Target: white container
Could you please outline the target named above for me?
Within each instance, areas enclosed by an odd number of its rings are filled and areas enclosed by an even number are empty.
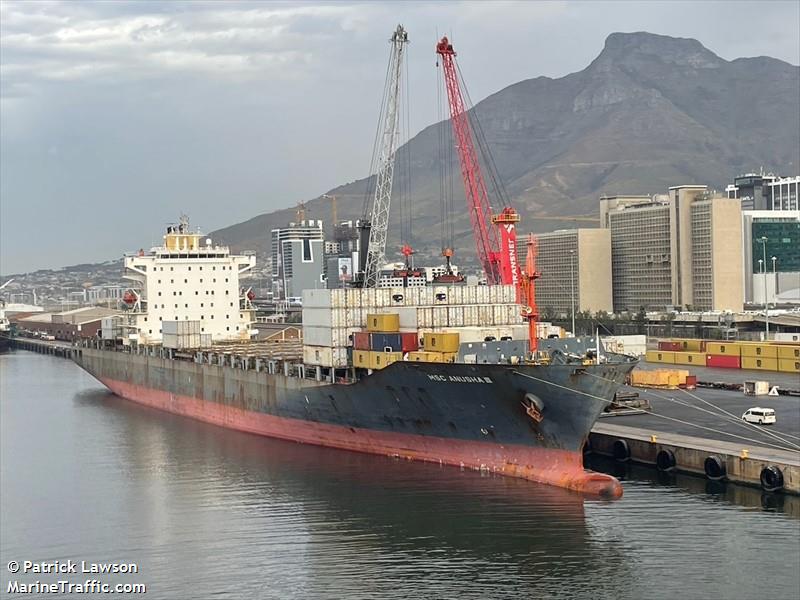
[[[347,305],[346,298],[346,289],[308,289],[302,291],[302,304],[303,308],[343,308]]]
[[[344,347],[352,345],[351,335],[360,328],[350,327],[338,327],[334,328],[328,327],[303,327],[303,340],[305,344],[314,346],[337,347],[337,346]]]
[[[464,320],[464,306],[447,306],[448,316],[448,326],[453,327],[461,327],[465,325]]]
[[[443,305],[448,304],[449,292],[449,288],[445,286],[436,286],[432,288],[433,293],[432,302],[435,305]]]
[[[362,306],[362,290],[359,288],[349,288],[345,289],[346,301],[346,306],[352,308],[358,308]]]
[[[463,304],[467,305],[476,304],[477,302],[477,297],[476,286],[463,286],[462,291],[462,296]]]
[[[417,314],[418,328],[428,328],[433,327],[433,307],[419,307],[416,310]]]
[[[404,307],[389,309],[387,309],[383,312],[396,312],[399,316],[399,323],[401,330],[406,330],[415,331],[418,326],[418,317],[417,313],[418,309],[412,306],[410,307]]]
[[[332,368],[339,368],[347,366],[347,347],[332,347],[303,345],[303,358],[305,364],[313,366],[322,366]]]
[[[433,328],[443,328],[448,326],[448,306],[437,306],[433,308]]]
[[[489,286],[476,286],[475,290],[476,298],[476,304],[485,304],[489,303]]]
[[[476,325],[485,327],[494,325],[494,307],[491,305],[482,304],[475,307],[478,312],[478,316]]]

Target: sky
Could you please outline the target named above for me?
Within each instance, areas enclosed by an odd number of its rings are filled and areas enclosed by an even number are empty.
[[[557,78],[583,69],[601,52],[605,38],[614,31],[642,31],[697,39],[724,59],[765,55],[800,64],[800,4],[795,0],[772,2],[589,1],[515,2],[159,2],[0,1],[0,275],[111,259],[159,242],[164,224],[185,213],[206,232],[320,196],[333,187],[368,175],[389,50],[388,38],[399,22],[409,31],[408,68],[410,135],[437,121],[437,79],[434,49],[436,38],[447,33],[457,51],[462,72],[474,102],[520,80],[541,76]]]

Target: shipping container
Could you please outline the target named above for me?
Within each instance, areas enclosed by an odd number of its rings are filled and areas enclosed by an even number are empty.
[[[362,289],[358,288],[349,288],[345,290],[346,300],[344,306],[354,308],[360,308],[362,305],[361,301],[362,299]]]
[[[367,329],[372,332],[398,332],[400,328],[399,313],[371,313],[367,315]]]
[[[371,350],[370,333],[368,332],[355,332],[353,335],[353,348],[357,350],[364,350],[368,351]]]
[[[460,340],[459,333],[425,333],[423,339],[423,349],[428,352],[434,351],[443,352],[458,352]]]
[[[399,320],[399,326],[400,330],[415,330],[419,327],[418,316],[418,308],[415,306],[407,306],[409,307],[395,308],[391,309],[398,314]]]
[[[672,341],[658,341],[658,349],[662,351],[673,352],[678,352],[684,350],[682,342]]]
[[[664,363],[675,364],[675,352],[647,351],[646,356],[646,362],[659,363]]]
[[[418,307],[417,310],[418,328],[432,328],[434,325],[434,309],[431,307]]]
[[[400,352],[402,347],[402,334],[398,333],[382,333],[372,332],[370,335],[370,349],[373,351],[378,351],[383,352],[388,348],[393,352]]]
[[[404,296],[402,293],[402,288],[378,288],[374,290],[375,295],[374,302],[375,306],[379,308],[383,308],[392,306],[396,304],[403,306],[404,304]],[[393,302],[392,296],[395,292],[394,290],[401,290],[400,298],[398,302]]]
[[[741,344],[740,349],[742,358],[749,357],[753,357],[760,358],[758,357],[771,358],[778,358],[778,347],[776,346],[765,344]]]
[[[430,362],[434,363],[442,361],[442,353],[436,352],[415,351],[408,354],[408,360],[416,362]]]
[[[326,327],[309,327],[303,326],[303,340],[305,344],[314,346],[343,347],[352,345],[352,337],[359,329],[350,327],[349,328],[341,327],[336,328]]]
[[[702,352],[677,352],[674,354],[675,364],[688,365],[693,365],[706,366],[706,355]]]
[[[347,367],[347,349],[343,347],[330,347],[303,345],[303,357],[305,365],[320,366],[332,368],[340,368]]]
[[[469,305],[476,304],[477,302],[476,286],[464,286],[462,290],[462,297],[464,305]]]
[[[464,326],[464,306],[447,306],[448,318],[448,326],[453,327],[460,327]]]
[[[741,368],[741,358],[737,355],[720,355],[706,354],[706,367],[727,368]],[[711,345],[710,342],[707,347]]]
[[[708,341],[706,345],[706,355],[717,355],[734,356],[739,357],[741,354],[741,344],[730,342],[712,342]]]
[[[162,322],[162,334],[176,334],[180,335],[185,334],[201,334],[201,325],[199,320],[169,321],[166,320]]]
[[[773,334],[773,338],[775,342],[789,342],[800,343],[800,333],[777,332]]]
[[[780,360],[796,359],[800,358],[800,346],[777,346],[778,356]]]
[[[400,333],[401,339],[401,351],[405,353],[406,352],[412,352],[418,350],[419,346],[419,339],[418,335],[415,330],[415,332],[404,333]]]
[[[684,351],[695,352],[706,352],[706,341],[697,339],[685,339],[683,340],[677,340],[682,344],[682,348]]]
[[[371,351],[365,350],[355,349],[353,353],[353,366],[361,368],[370,368],[370,357]]]
[[[778,371],[778,359],[774,358],[764,357],[764,358],[748,356],[743,356],[741,359],[741,369],[752,369],[774,371]]]
[[[381,352],[373,351],[369,353],[370,359],[370,369],[381,369],[389,365],[402,359],[402,353],[398,352]]]
[[[682,386],[686,386],[690,376],[688,371],[684,370],[676,370],[658,369],[654,370],[634,369],[629,376],[631,385],[636,386],[675,389]]]
[[[800,360],[794,359],[778,359],[778,365],[779,371],[783,372],[792,373],[800,373]]]

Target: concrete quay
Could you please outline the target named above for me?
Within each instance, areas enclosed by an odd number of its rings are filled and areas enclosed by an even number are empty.
[[[675,471],[700,475],[712,480],[724,480],[761,488],[767,491],[782,491],[800,496],[800,452],[781,450],[725,441],[700,438],[679,434],[614,424],[598,421],[590,435],[589,448],[592,453],[610,457],[622,462],[629,461],[656,466],[661,471]],[[778,489],[770,489],[782,478],[782,486]]]

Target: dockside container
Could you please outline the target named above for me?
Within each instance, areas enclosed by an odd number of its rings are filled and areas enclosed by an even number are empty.
[[[778,371],[778,358],[770,358],[764,357],[764,358],[749,356],[743,356],[741,359],[741,368],[748,369],[774,371]]]
[[[353,335],[357,332],[357,328],[351,328],[340,327],[336,328],[326,327],[307,327],[303,326],[303,340],[305,344],[313,346],[342,347],[351,346],[353,341]]]
[[[658,350],[662,351],[671,352],[678,352],[684,350],[682,343],[677,341],[658,341]]]
[[[800,359],[786,359],[778,358],[778,369],[780,372],[795,373],[800,373]]]
[[[729,355],[720,355],[706,354],[706,366],[720,368],[741,368],[741,361],[740,356],[728,354]]]
[[[777,346],[779,360],[800,359],[800,346]]]
[[[405,353],[408,352],[412,352],[418,350],[419,346],[419,338],[417,332],[400,332],[401,342],[401,352]]]
[[[660,363],[675,364],[675,352],[647,351],[646,356],[646,362],[656,363]]]
[[[399,314],[395,313],[371,313],[367,315],[367,329],[371,332],[398,332],[400,328]]]
[[[681,350],[691,352],[706,352],[706,341],[698,339],[681,339],[677,340],[672,340],[681,343]]]
[[[741,346],[739,343],[731,342],[707,342],[706,347],[706,355],[717,355],[734,356],[739,357],[741,354]]]
[[[706,366],[706,355],[702,352],[675,352],[675,364],[688,365],[693,365]]]
[[[429,352],[433,351],[453,353],[458,352],[460,341],[459,333],[425,333],[423,339],[423,350]]]
[[[778,357],[779,347],[767,344],[740,344],[741,358],[749,357],[758,358],[772,358],[777,359]]]

